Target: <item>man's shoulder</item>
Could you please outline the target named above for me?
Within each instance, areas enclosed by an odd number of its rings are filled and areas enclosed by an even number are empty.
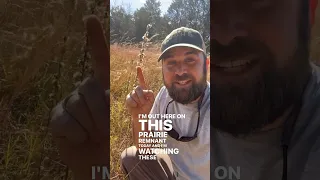
[[[160,89],[158,93],[159,94],[167,92],[167,88],[163,85]]]
[[[311,64],[312,70],[312,72],[311,77],[305,91],[304,96],[304,101],[306,104],[310,104],[310,106],[320,107],[320,66],[313,63]]]
[[[305,169],[306,175],[310,175],[307,173],[312,172],[319,171],[320,159],[320,65],[315,63],[311,63],[312,71],[311,79],[309,81],[308,85],[306,89],[304,101],[304,106],[305,112],[300,116],[306,117],[304,122],[304,126],[299,127],[305,127],[303,132],[306,140],[310,145],[309,150],[308,160],[306,162]]]
[[[317,77],[318,81],[320,78],[320,64],[318,63],[313,63],[312,61],[311,65],[312,71],[313,76]]]
[[[301,129],[300,135],[304,134],[310,137],[314,136],[316,133],[320,138],[320,68],[318,65],[311,63],[312,71],[311,77],[305,90],[303,98],[303,102],[300,113],[299,117],[300,121],[297,122],[297,128]]]
[[[159,91],[157,95],[158,96],[162,97],[162,96],[166,97],[168,95],[168,91],[166,87],[164,86],[162,86]]]
[[[165,102],[166,100],[167,102],[170,97],[167,89],[165,86],[162,86],[157,94],[155,101],[155,103],[159,103],[160,104]]]

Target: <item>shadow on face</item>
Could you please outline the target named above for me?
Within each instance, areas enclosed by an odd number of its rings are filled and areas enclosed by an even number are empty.
[[[303,6],[299,0],[283,0],[279,1],[271,0],[262,0],[258,1],[254,0],[239,1],[229,0],[213,0],[211,3],[211,56],[212,58],[211,63],[213,106],[213,111],[211,114],[212,123],[213,127],[230,133],[234,135],[243,134],[247,134],[273,122],[279,116],[300,97],[305,86],[309,71],[308,50],[308,28],[305,24],[308,19],[308,15]]]

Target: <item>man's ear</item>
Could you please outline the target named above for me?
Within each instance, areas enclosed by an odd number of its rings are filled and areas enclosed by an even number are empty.
[[[210,56],[206,58],[206,66],[207,72],[210,64],[210,63]]]

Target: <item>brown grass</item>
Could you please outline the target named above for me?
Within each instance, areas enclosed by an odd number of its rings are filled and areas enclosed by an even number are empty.
[[[76,87],[77,82],[81,80],[81,75],[87,76],[89,69],[87,64],[87,71],[82,71],[82,65],[85,61],[84,57],[85,31],[82,20],[83,16],[91,14],[91,7],[94,7],[94,12],[105,22],[104,13],[106,5],[100,3],[100,7],[92,1],[79,1],[75,0],[69,1],[54,1],[50,0],[34,1],[17,0],[13,1],[1,1],[0,6],[0,173],[0,180],[26,179],[35,180],[71,179],[73,175],[66,176],[67,169],[60,159],[58,152],[48,133],[49,112],[53,106]]]
[[[111,177],[115,179],[122,179],[123,175],[120,169],[120,156],[122,151],[126,148],[132,145],[132,135],[130,117],[126,110],[124,104],[126,96],[134,88],[136,81],[136,67],[140,59],[139,55],[140,49],[136,47],[131,47],[111,46],[110,50],[111,58],[111,94],[111,131],[110,129],[111,139]],[[145,54],[143,67],[143,71],[147,85],[156,93],[159,91],[162,86],[161,61],[158,63],[156,59],[160,55],[158,50],[153,49],[149,49]]]

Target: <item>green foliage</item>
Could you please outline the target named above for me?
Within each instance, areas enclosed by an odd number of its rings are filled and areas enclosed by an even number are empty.
[[[153,42],[161,42],[172,30],[182,26],[193,28],[201,32],[208,48],[209,51],[210,17],[210,9],[209,0],[173,0],[167,11],[162,17],[160,8],[161,4],[161,1],[153,0],[147,0],[143,7],[139,8],[132,14],[122,6],[116,6],[112,8],[110,17],[112,22],[110,25],[111,31],[111,43],[120,43],[124,44],[141,42],[145,31],[148,24],[152,24],[152,28],[148,31],[150,36],[159,35],[154,38]]]
[[[170,23],[169,29],[172,30],[180,27],[183,26],[189,27],[197,30],[201,33],[206,43],[208,53],[210,48],[209,46],[210,44],[209,40],[210,34],[210,1],[208,0],[173,0],[173,1],[165,15]]]

